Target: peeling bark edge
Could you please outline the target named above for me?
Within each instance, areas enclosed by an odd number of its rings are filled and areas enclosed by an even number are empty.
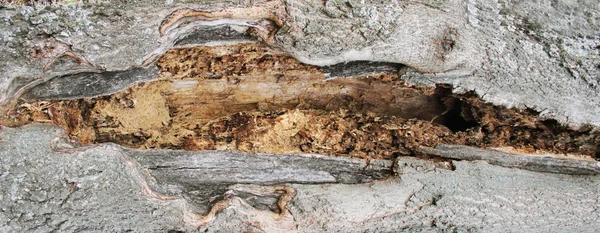
[[[491,150],[480,149],[467,146],[439,144],[435,148],[421,147],[417,150],[422,153],[433,155],[456,160],[465,160],[469,161],[482,160],[494,165],[512,168],[516,168],[539,172],[564,174],[575,175],[600,175],[600,162],[587,161],[583,160],[557,158],[551,157],[545,157],[522,154],[514,154]]]

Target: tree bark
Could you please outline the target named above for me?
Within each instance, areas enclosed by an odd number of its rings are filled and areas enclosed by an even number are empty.
[[[570,132],[544,126],[557,137],[569,133],[583,141],[580,150],[593,151],[600,126],[600,27],[600,6],[596,0],[570,1],[378,1],[374,0],[312,1],[297,0],[143,1],[60,2],[52,4],[1,3],[0,17],[0,122],[9,122],[21,106],[31,109],[35,101],[106,100],[132,87],[163,79],[159,59],[171,49],[228,46],[256,43],[269,47],[268,56],[288,55],[312,69],[325,80],[392,73],[432,103],[435,115],[423,120],[433,125],[459,99],[436,99],[426,91],[437,85],[449,85],[454,93],[479,95],[493,109],[517,108],[514,112],[535,112],[537,121],[492,127],[519,128],[555,120]],[[0,127],[0,231],[73,232],[89,231],[136,232],[194,231],[209,232],[246,232],[397,231],[527,231],[594,232],[600,225],[598,162],[557,155],[545,157],[458,145],[421,146],[407,158],[391,152],[387,160],[371,160],[300,153],[258,154],[228,151],[137,150],[110,143],[79,145],[64,135],[70,133],[50,124],[34,124],[15,128]],[[66,118],[62,124],[69,131],[92,119]],[[281,77],[273,73],[263,75],[279,82]],[[560,148],[565,142],[558,140],[548,147]],[[46,107],[32,111],[53,115]],[[384,141],[379,133],[368,140]],[[390,145],[405,143],[389,137]],[[403,101],[413,97],[407,88]],[[157,135],[136,135],[147,140]],[[472,111],[462,107],[459,116]],[[394,131],[388,123],[379,127]],[[187,83],[185,77],[172,85]],[[339,92],[347,90],[341,81]],[[247,66],[238,75],[254,68]],[[460,129],[445,129],[442,134]]]

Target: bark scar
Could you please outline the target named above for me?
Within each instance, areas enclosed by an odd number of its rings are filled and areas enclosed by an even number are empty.
[[[273,1],[265,1],[256,3],[251,6],[243,8],[228,8],[216,11],[209,12],[200,10],[188,9],[180,9],[173,12],[164,19],[159,27],[159,32],[161,36],[164,36],[169,29],[178,27],[181,23],[197,21],[211,21],[221,19],[246,19],[257,20],[264,19],[272,21],[277,27],[276,28],[283,26],[285,17],[285,3],[279,0]],[[261,30],[268,30],[267,34],[272,36],[276,30],[266,27]],[[261,25],[251,26],[254,27],[258,27]]]
[[[280,220],[291,217],[291,213],[287,210],[287,206],[291,200],[295,197],[296,191],[292,188],[285,186],[269,186],[247,185],[233,185],[230,191],[239,191],[249,193],[258,196],[270,196],[277,194],[279,197],[277,204],[280,211],[278,214],[274,213],[276,219]],[[228,208],[232,205],[232,200],[237,197],[233,195],[229,195],[227,191],[225,199],[214,204],[208,214],[203,216],[199,215],[188,216],[188,220],[192,226],[199,228],[214,221],[218,213]]]
[[[448,54],[454,50],[460,37],[457,30],[455,28],[447,27],[443,32],[441,37],[433,43],[437,44],[438,50],[438,57],[439,57],[441,61],[445,61]]]

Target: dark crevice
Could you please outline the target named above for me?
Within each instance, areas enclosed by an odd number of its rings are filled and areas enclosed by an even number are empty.
[[[445,106],[445,111],[441,116],[443,125],[447,127],[454,132],[462,132],[475,127],[479,125],[478,124],[471,111],[473,107],[459,98],[452,94],[452,86],[445,84],[437,84],[434,95],[437,97],[442,105]],[[473,95],[471,92],[465,95]]]
[[[451,108],[451,110],[444,114],[446,123],[444,125],[454,132],[462,132],[475,127],[479,124],[474,120],[467,120],[463,115],[463,110],[466,109],[464,105],[469,105],[454,100],[455,104]]]

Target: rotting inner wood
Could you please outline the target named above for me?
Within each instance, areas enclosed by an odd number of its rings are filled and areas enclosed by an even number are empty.
[[[163,75],[154,81],[136,85],[114,95],[90,99],[41,101],[22,104],[0,120],[1,125],[18,126],[33,122],[49,122],[65,128],[71,138],[84,144],[110,142],[136,148],[163,148],[193,150],[234,150],[275,154],[294,153],[314,153],[364,158],[388,159],[401,155],[415,155],[419,146],[432,147],[439,143],[465,145],[480,147],[512,147],[525,152],[571,153],[600,158],[600,131],[589,126],[574,131],[562,126],[555,121],[541,118],[534,111],[512,109],[486,104],[474,94],[452,94],[450,86],[440,85],[434,88],[410,86],[398,79],[397,74],[385,73],[357,78],[342,78],[326,81],[321,68],[302,64],[287,55],[257,44],[171,49],[156,62]]]

